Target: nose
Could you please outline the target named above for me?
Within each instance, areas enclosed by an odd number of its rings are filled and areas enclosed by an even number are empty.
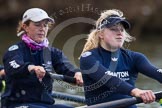
[[[124,28],[120,27],[118,27],[117,29],[116,27],[116,32],[120,34],[122,34],[124,32]]]
[[[45,30],[47,26],[48,25],[46,25],[42,23],[42,25],[41,23],[39,27],[40,29],[41,30]]]
[[[122,28],[118,28],[120,27],[116,28],[116,32],[118,36],[123,36],[124,29]]]
[[[122,29],[118,29],[118,33],[122,34],[123,32],[123,30]]]
[[[41,28],[46,27],[45,24],[41,23],[43,24],[40,24],[40,26]]]
[[[120,26],[117,27],[118,31],[123,32],[124,30],[124,28]]]

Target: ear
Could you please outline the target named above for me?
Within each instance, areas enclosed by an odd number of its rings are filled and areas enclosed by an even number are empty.
[[[22,26],[25,31],[28,32],[28,26],[25,24],[22,25]]]
[[[103,39],[104,38],[104,34],[103,31],[104,30],[100,31],[98,35],[99,35],[99,38]]]

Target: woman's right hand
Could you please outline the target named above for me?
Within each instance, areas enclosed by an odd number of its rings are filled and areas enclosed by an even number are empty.
[[[28,67],[29,72],[33,71],[37,74],[36,75],[40,82],[42,81],[43,77],[44,77],[46,72],[44,68],[45,67],[40,66],[30,65]]]
[[[139,97],[142,99],[145,104],[149,103],[154,102],[156,98],[153,92],[154,91],[148,90],[143,90],[136,88],[132,90],[131,93],[132,96]]]

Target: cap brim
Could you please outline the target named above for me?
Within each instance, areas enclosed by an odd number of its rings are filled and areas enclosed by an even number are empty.
[[[33,19],[29,19],[34,22],[38,22],[46,19],[51,22],[54,23],[54,19],[53,19],[49,17],[44,17],[40,18],[36,17],[31,18]]]
[[[112,19],[108,19],[108,22],[110,23],[107,23],[103,26],[106,26],[108,28],[118,23],[121,23],[123,25],[125,29],[130,29],[130,27],[131,27],[129,22],[125,19],[121,18],[110,18]]]
[[[131,28],[130,23],[126,20],[122,20],[117,22],[116,21],[116,25],[117,23],[121,23],[124,27],[126,29],[130,29]]]

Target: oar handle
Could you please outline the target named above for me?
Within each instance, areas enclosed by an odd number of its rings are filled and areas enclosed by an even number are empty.
[[[131,98],[127,98],[113,101],[109,102],[107,102],[99,104],[92,105],[87,107],[88,108],[123,108],[136,104],[141,103],[144,101],[139,97],[135,97]],[[161,91],[154,93],[156,97],[156,101],[162,98],[162,91]]]
[[[51,73],[49,71],[49,75],[50,73],[51,78],[58,80],[64,81],[70,83],[76,84],[76,79],[72,77],[64,75],[62,75]]]
[[[155,92],[156,100],[160,100],[162,97],[162,91],[158,91],[160,92]]]
[[[64,75],[63,74],[64,78],[64,81],[67,82],[76,84],[76,79],[75,78]]]
[[[69,77],[71,76],[57,74],[50,72],[47,73],[51,76],[51,78],[58,80],[64,81],[69,83],[76,84],[76,79],[73,77]],[[34,71],[33,69],[31,72],[32,74],[36,72]]]
[[[73,95],[61,92],[56,92],[56,91],[52,93],[52,97],[59,99],[70,101],[76,102],[80,103],[85,104],[85,97],[81,96]]]

